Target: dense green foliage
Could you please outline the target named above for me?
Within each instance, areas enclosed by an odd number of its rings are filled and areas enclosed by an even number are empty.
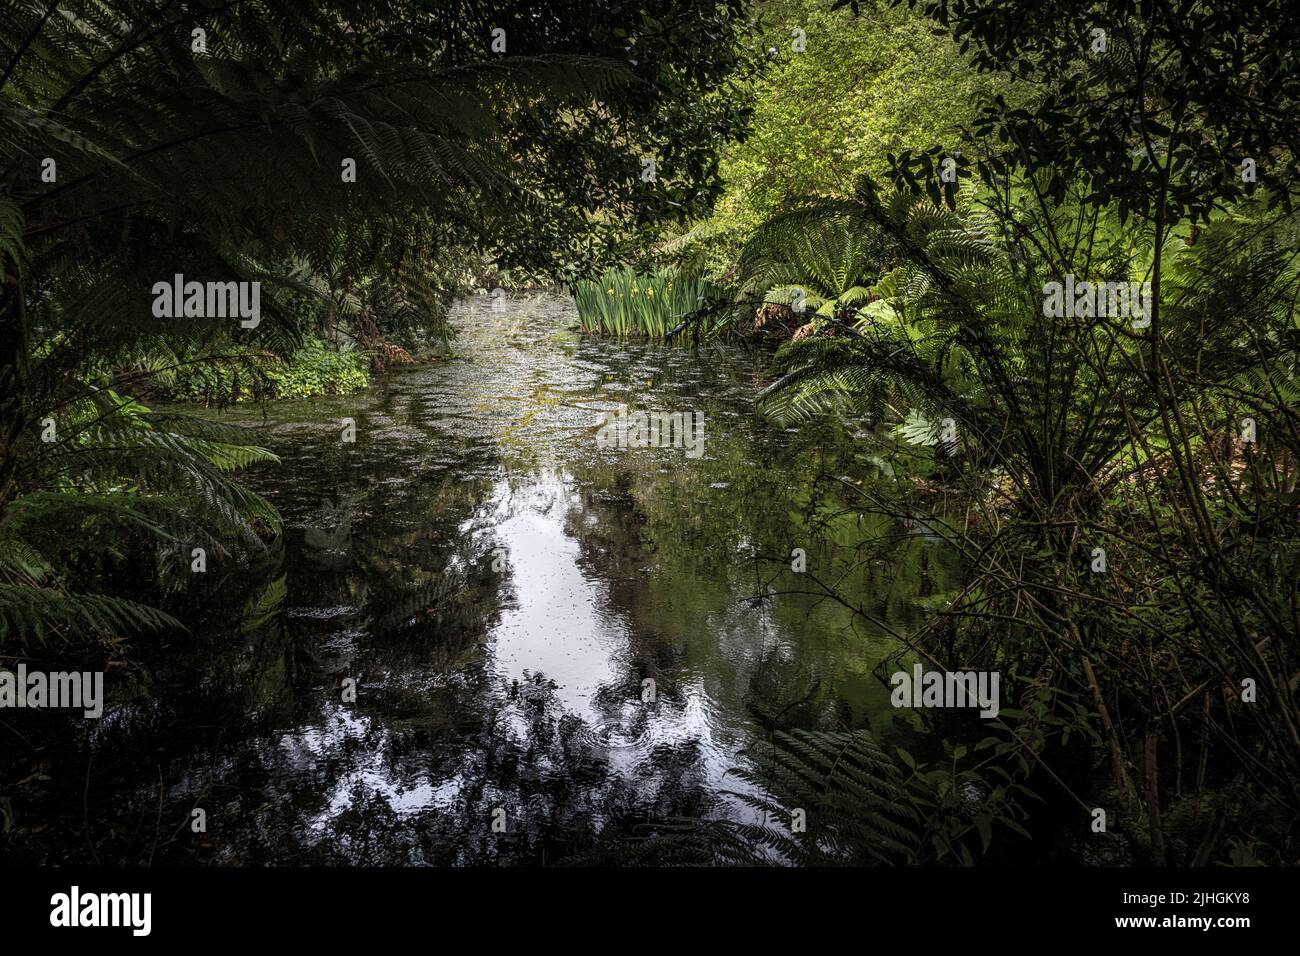
[[[369,381],[369,364],[364,354],[354,349],[341,351],[318,337],[313,336],[304,340],[299,348],[283,359],[274,355],[239,356],[228,359],[208,356],[192,363],[182,363],[169,374],[159,374],[153,378],[168,401],[197,402],[207,405],[223,405],[246,399],[306,398],[321,395],[346,394],[366,386]]]
[[[1298,135],[1287,108],[1300,97],[1300,86],[1291,51],[1298,37],[1294,10],[1283,0],[1260,0],[1245,4],[1211,0],[1148,3],[1114,0],[1081,4],[1067,0],[976,0],[956,6],[941,0],[895,0],[895,4],[925,13],[969,53],[973,64],[985,75],[1014,71],[1021,94],[1011,99],[996,96],[981,105],[968,133],[981,147],[974,161],[986,183],[994,184],[1009,171],[1052,171],[1043,188],[1054,203],[1062,202],[1071,183],[1085,178],[1092,200],[1114,206],[1122,220],[1133,212],[1169,227],[1178,221],[1203,219],[1227,201],[1244,198],[1265,182],[1296,182]],[[908,148],[892,165],[901,178],[937,189],[932,174],[948,144],[928,143]],[[1290,208],[1286,189],[1272,192],[1272,200]],[[1246,159],[1257,165],[1257,178],[1243,176]]]
[[[869,230],[865,230],[850,216],[827,215],[810,221],[800,208],[779,214],[759,227],[736,262],[739,284],[735,309],[742,318],[758,304],[756,326],[767,326],[775,313],[802,324],[793,332],[798,338],[870,312],[870,304],[881,296],[872,288],[889,264],[890,250]]]
[[[762,221],[781,212],[794,197],[843,194],[859,174],[886,175],[889,155],[937,142],[961,148],[961,128],[973,119],[982,96],[1006,89],[1001,76],[979,74],[948,38],[936,35],[926,18],[884,5],[854,18],[823,0],[767,0],[754,5],[756,29],[750,41],[764,56],[764,68],[743,88],[754,104],[751,133],[724,150],[719,171],[728,186],[712,213],[693,222],[689,231],[672,238],[663,251],[717,278],[731,271],[740,248]]]
[[[927,481],[879,480],[863,487],[863,509],[921,525],[970,559],[965,585],[911,641],[934,661],[1003,673],[1017,774],[1041,775],[1067,801],[1108,810],[1132,857],[1157,863],[1294,859],[1300,803],[1300,703],[1296,698],[1300,426],[1296,235],[1293,130],[1256,81],[1285,98],[1280,51],[1295,28],[1295,12],[1269,3],[1238,21],[1230,4],[1196,4],[1196,12],[1100,3],[1089,13],[990,1],[966,6],[915,3],[966,43],[981,71],[1014,70],[1021,111],[998,99],[974,119],[962,157],[942,140],[906,150],[890,164],[899,191],[886,197],[869,176],[838,197],[796,196],[751,239],[748,259],[771,260],[773,246],[792,258],[815,236],[847,229],[891,267],[842,314],[787,345],[763,402],[771,413],[796,420],[833,410],[914,440],[935,465]],[[1135,288],[1118,312],[1087,297],[1105,283]],[[1109,48],[1090,56],[1088,26],[1107,24]],[[1228,60],[1251,89],[1217,85]],[[1050,299],[1078,281],[1081,297],[1053,310]],[[1259,156],[1259,181],[1243,173],[1242,149]],[[753,308],[751,288],[736,295],[740,315]]]

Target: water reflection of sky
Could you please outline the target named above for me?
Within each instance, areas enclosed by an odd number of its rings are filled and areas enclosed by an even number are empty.
[[[627,642],[627,626],[608,605],[603,588],[578,566],[580,545],[564,532],[565,516],[571,494],[568,485],[553,475],[512,493],[507,482],[502,482],[494,492],[511,498],[511,515],[495,527],[494,546],[502,548],[509,563],[512,597],[490,634],[491,650],[498,672],[510,680],[529,673],[544,674],[559,684],[558,695],[566,708],[592,721],[600,718],[591,706],[594,693],[617,677],[616,658]]]

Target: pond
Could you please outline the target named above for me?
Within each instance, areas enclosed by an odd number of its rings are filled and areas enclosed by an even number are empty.
[[[942,546],[855,507],[851,488],[871,467],[856,436],[829,421],[782,428],[753,411],[771,357],[736,347],[665,345],[581,337],[570,300],[543,296],[458,304],[454,358],[392,370],[359,394],[231,409],[218,417],[256,427],[282,462],[250,471],[250,484],[278,507],[286,522],[283,539],[249,567],[210,556],[207,574],[170,607],[192,630],[152,646],[109,675],[110,700],[103,719],[50,727],[42,752],[50,826],[29,852],[46,862],[165,863],[547,864],[612,846],[654,820],[674,815],[749,818],[734,769],[772,727],[870,728],[888,744],[911,741],[914,725],[893,709],[881,663],[957,573],[955,557]],[[703,455],[678,447],[623,448],[596,441],[601,415],[620,408],[702,415]],[[829,584],[867,616],[822,593]]]

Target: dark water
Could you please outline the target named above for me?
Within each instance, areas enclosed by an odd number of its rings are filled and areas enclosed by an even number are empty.
[[[814,591],[827,582],[892,628],[907,630],[953,574],[952,555],[854,507],[845,483],[872,470],[859,441],[830,424],[789,430],[761,420],[751,410],[766,360],[738,349],[700,349],[580,338],[567,301],[537,297],[494,311],[486,298],[458,308],[457,358],[391,372],[357,395],[240,409],[220,416],[259,427],[283,464],[259,466],[249,479],[285,516],[284,539],[249,567],[213,559],[203,580],[168,605],[193,632],[141,650],[107,677],[111,700],[104,719],[11,727],[5,764],[10,859],[134,863],[551,863],[622,840],[648,821],[671,815],[745,817],[732,769],[769,727],[871,728],[888,741],[914,733],[893,708],[877,666],[897,645],[881,628]],[[623,402],[632,409],[704,412],[705,455],[691,460],[682,448],[598,448],[598,414]],[[793,548],[806,549],[809,575],[789,571]],[[884,561],[863,542],[903,541]],[[356,420],[356,442],[340,441],[345,417]],[[192,832],[194,809],[206,815],[206,832]]]

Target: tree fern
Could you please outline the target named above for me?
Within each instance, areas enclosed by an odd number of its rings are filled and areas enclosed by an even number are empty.
[[[112,561],[127,560],[118,543],[134,534],[154,541],[164,555],[188,554],[193,546],[202,546],[215,555],[230,554],[242,548],[262,548],[264,537],[280,532],[279,516],[269,503],[231,479],[231,473],[260,462],[278,460],[268,450],[249,443],[243,430],[171,413],[155,414],[144,406],[106,390],[87,389],[83,398],[64,407],[55,423],[57,440],[43,444],[40,455],[29,458],[17,475],[23,486],[37,489],[13,498],[0,516],[0,614],[4,637],[44,639],[55,633],[63,638],[110,638],[138,631],[180,627],[172,617],[139,602],[109,595],[80,592],[70,587],[69,554],[98,555]]]

